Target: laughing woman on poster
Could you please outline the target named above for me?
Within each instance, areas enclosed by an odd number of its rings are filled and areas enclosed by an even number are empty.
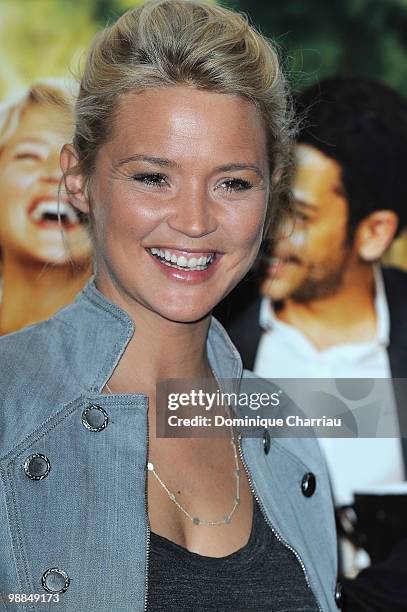
[[[0,107],[0,258],[2,293],[0,301],[0,335],[15,331],[25,326],[46,319],[72,300],[88,279],[90,274],[90,241],[75,210],[64,197],[60,197],[58,208],[58,185],[62,176],[59,164],[59,155],[62,144],[73,135],[73,96],[66,85],[54,78],[34,83],[19,101]]]
[[[76,129],[72,145],[65,145],[60,158],[71,205],[87,216],[95,255],[95,275],[73,303],[46,322],[1,339],[0,482],[0,585],[7,608],[8,594],[24,594],[26,610],[79,610],[83,612],[176,611],[335,611],[336,550],[333,514],[326,471],[314,439],[271,439],[266,429],[262,438],[213,438],[167,439],[155,437],[156,382],[168,378],[238,378],[249,376],[223,328],[211,316],[212,309],[241,280],[254,261],[266,227],[274,227],[288,197],[291,121],[284,83],[274,48],[237,13],[208,3],[182,0],[155,0],[130,11],[96,36],[87,59],[76,107]],[[30,594],[59,599],[58,604],[28,600]]]

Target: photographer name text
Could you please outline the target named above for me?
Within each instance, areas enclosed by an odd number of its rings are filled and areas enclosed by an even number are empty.
[[[284,418],[269,418],[257,416],[253,417],[227,417],[220,415],[215,415],[212,417],[200,415],[196,415],[191,417],[180,417],[176,415],[169,415],[167,424],[171,427],[237,427],[258,427],[273,428],[296,427],[342,427],[342,418],[332,418],[323,416],[316,418],[307,418],[296,415],[289,415]]]

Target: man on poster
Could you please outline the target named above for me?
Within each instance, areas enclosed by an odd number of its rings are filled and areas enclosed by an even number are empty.
[[[221,313],[221,317],[242,357],[244,366],[267,378],[407,378],[407,337],[405,324],[407,308],[407,274],[400,270],[382,268],[378,263],[407,221],[407,184],[405,169],[407,157],[407,104],[398,94],[374,80],[336,77],[326,79],[304,91],[297,100],[297,107],[302,118],[296,148],[296,172],[293,184],[296,217],[294,227],[272,245],[272,257],[266,261],[259,297],[248,295],[255,285],[250,281],[240,287]],[[351,504],[356,490],[404,481],[407,462],[406,440],[398,438],[354,439],[321,439],[330,470],[337,506]],[[402,427],[404,406],[396,400],[392,408]],[[348,554],[344,568],[350,573],[357,571],[357,561]]]

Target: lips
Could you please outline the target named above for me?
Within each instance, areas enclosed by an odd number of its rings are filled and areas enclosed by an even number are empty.
[[[28,214],[29,218],[34,224],[43,228],[53,228],[62,226],[66,230],[72,229],[78,226],[81,222],[79,217],[74,208],[65,200],[61,199],[59,202],[55,197],[45,196],[40,196],[33,201],[29,209]]]

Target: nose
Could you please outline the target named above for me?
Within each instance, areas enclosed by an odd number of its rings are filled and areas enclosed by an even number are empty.
[[[291,218],[287,215],[279,222],[275,229],[275,234],[273,240],[273,252],[274,256],[282,257],[290,247],[292,233],[294,229],[293,222]]]
[[[304,248],[306,237],[306,230],[295,221],[295,219],[287,217],[282,223],[278,229],[275,240],[274,253],[277,257],[281,257],[283,258],[292,255],[299,255]]]
[[[61,178],[61,173],[59,159],[60,155],[58,150],[50,151],[50,152],[44,161],[41,177],[41,181],[48,183],[58,184]]]
[[[215,204],[208,195],[206,188],[195,185],[188,188],[184,188],[177,196],[174,201],[174,208],[167,220],[168,225],[174,230],[187,236],[193,238],[198,238],[209,234],[215,231],[218,225],[215,210]]]
[[[275,256],[282,258],[293,257],[300,257],[303,253],[305,247],[306,241],[306,236],[302,232],[298,232],[293,230],[291,234],[282,239],[278,240],[275,245],[274,252]]]

